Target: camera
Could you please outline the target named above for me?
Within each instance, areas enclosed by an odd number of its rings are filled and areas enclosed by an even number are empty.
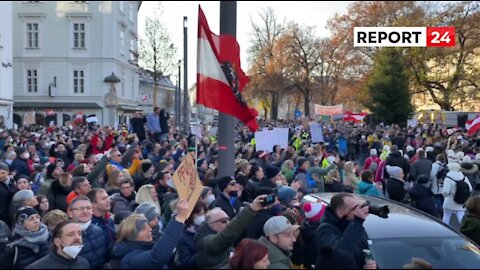
[[[388,218],[389,210],[389,209],[388,205],[379,206],[375,205],[369,203],[369,213],[380,217],[383,218]]]

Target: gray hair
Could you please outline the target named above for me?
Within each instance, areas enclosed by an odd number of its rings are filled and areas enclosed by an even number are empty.
[[[35,196],[32,190],[21,190],[17,192],[13,195],[12,202],[14,201],[19,202],[23,202],[32,198]]]

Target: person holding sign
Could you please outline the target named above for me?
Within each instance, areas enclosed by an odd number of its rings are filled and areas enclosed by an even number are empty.
[[[267,208],[269,206],[263,206],[262,203],[268,195],[260,195],[255,198],[251,204],[243,208],[236,217],[231,220],[227,214],[219,208],[215,208],[207,212],[205,221],[198,230],[194,239],[195,247],[197,251],[197,267],[202,268],[219,269],[228,264],[229,255],[233,252],[233,244],[237,242],[239,238],[247,227],[252,221],[258,212]]]
[[[167,263],[171,260],[174,255],[174,251],[177,246],[185,228],[185,221],[188,219],[190,210],[187,200],[180,199],[176,205],[177,215],[167,225],[161,237],[154,243],[152,236],[152,230],[143,214],[133,214],[124,220],[120,226],[117,237],[117,242],[114,247],[112,253],[113,261],[112,268],[132,269],[153,268],[165,268]]]

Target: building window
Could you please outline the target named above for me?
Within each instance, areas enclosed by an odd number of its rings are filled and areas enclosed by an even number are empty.
[[[74,93],[84,93],[84,81],[85,83],[84,71],[82,70],[74,70],[73,73],[73,83]]]
[[[124,41],[125,37],[125,34],[123,30],[121,30],[120,33],[120,52],[123,56],[124,54],[124,47],[125,39]]]
[[[33,69],[29,70],[27,70],[27,88],[28,92],[33,93],[34,93],[38,92],[38,81],[37,70]]]
[[[124,12],[124,1],[119,1],[119,9],[123,14]]]
[[[134,17],[134,11],[133,4],[134,3],[130,2],[129,7],[130,11],[129,16],[130,14],[129,18],[130,16],[130,21],[132,21],[133,23]]]
[[[27,23],[27,48],[35,49],[39,48],[39,24],[37,23]]]
[[[85,35],[86,37],[85,24],[83,23],[74,23],[73,26],[73,47],[76,48],[85,48]]]
[[[132,37],[130,40],[130,60],[135,61],[135,53],[134,55],[135,49],[135,41]]]

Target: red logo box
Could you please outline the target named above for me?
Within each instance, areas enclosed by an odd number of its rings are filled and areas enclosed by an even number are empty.
[[[455,27],[427,27],[427,47],[454,47],[455,45],[455,39],[456,35],[455,31]]]

